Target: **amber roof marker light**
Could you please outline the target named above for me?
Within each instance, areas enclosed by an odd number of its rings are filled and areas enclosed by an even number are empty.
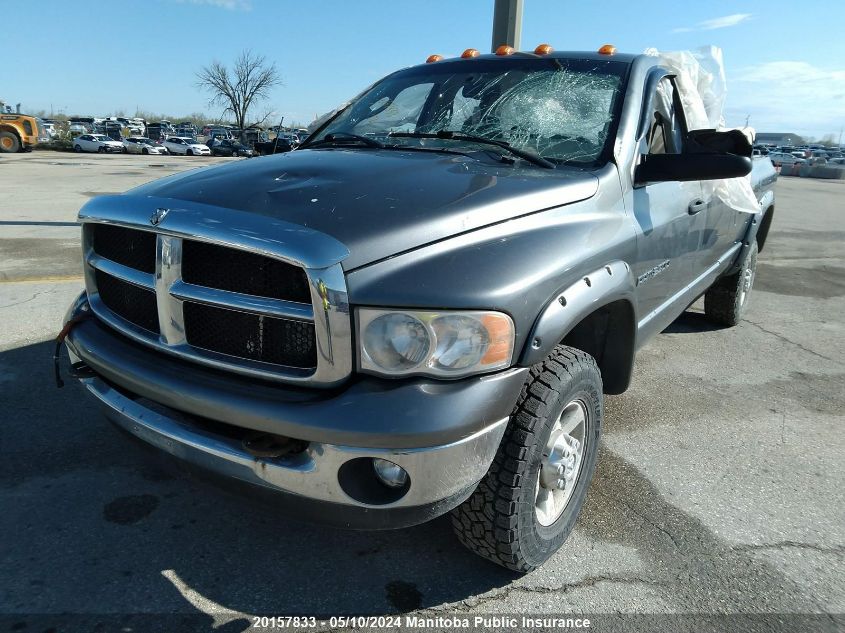
[[[495,54],[498,56],[505,56],[510,55],[514,53],[514,48],[505,44],[503,44],[496,49]]]
[[[443,59],[443,56],[438,54],[432,54],[426,59],[426,63],[432,63],[437,62]]]
[[[605,44],[598,49],[598,53],[604,55],[612,55],[616,53],[616,46],[609,44]]]
[[[462,53],[460,57],[466,59],[473,58],[479,56],[480,52],[476,49],[472,48],[468,48]]]
[[[552,46],[544,43],[539,45],[535,48],[534,53],[538,55],[547,55],[553,52],[554,50]]]

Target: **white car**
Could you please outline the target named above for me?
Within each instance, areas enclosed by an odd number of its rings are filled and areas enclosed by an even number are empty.
[[[103,134],[83,134],[75,138],[73,148],[75,152],[119,153],[124,151],[122,142],[116,141]]]
[[[210,148],[191,138],[185,137],[169,137],[164,142],[164,146],[171,154],[190,155],[188,156],[199,155],[211,156],[211,152]]]
[[[123,140],[123,149],[124,153],[143,154],[168,154],[168,150],[161,145],[157,144],[151,139],[144,137],[129,137]]]
[[[767,156],[775,166],[802,164],[806,163],[805,159],[797,157],[790,153],[780,152],[772,152]]]

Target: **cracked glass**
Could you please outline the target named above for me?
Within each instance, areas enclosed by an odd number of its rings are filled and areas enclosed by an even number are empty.
[[[591,166],[606,162],[609,158],[619,114],[627,63],[566,59],[510,58],[497,60],[466,60],[429,64],[394,73],[358,97],[320,132],[315,141],[331,134],[365,136],[391,147],[412,147],[464,152],[477,151],[504,153],[492,145],[481,145],[475,140],[443,137],[472,136],[502,143],[552,162]]]

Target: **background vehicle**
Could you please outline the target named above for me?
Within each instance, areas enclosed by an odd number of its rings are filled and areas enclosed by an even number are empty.
[[[293,150],[294,148],[290,141],[281,137],[277,137],[276,139],[257,142],[253,144],[253,149],[257,155],[268,155],[272,154],[285,153]]]
[[[13,153],[21,151],[29,151],[40,142],[47,142],[49,138],[40,120],[36,117],[20,114],[0,114],[0,153]]]
[[[234,137],[228,129],[222,128],[211,128],[206,134],[209,141],[220,139],[233,139]]]
[[[163,140],[167,137],[175,134],[175,128],[166,121],[151,123],[146,126],[146,136],[155,141]]]
[[[121,153],[123,152],[123,146],[122,142],[114,140],[102,134],[83,134],[74,139],[74,143],[73,148],[75,152]]]
[[[205,145],[192,138],[186,137],[169,137],[162,143],[169,153],[173,154],[194,156],[192,155],[211,155],[211,150]]]
[[[426,521],[451,510],[453,530],[469,550],[519,573],[533,570],[555,553],[574,528],[596,466],[606,394],[623,393],[630,384],[636,350],[703,295],[706,318],[725,326],[737,324],[748,305],[758,258],[773,218],[775,170],[768,158],[751,159],[751,146],[741,131],[715,131],[710,120],[686,118],[680,76],[672,61],[650,55],[545,52],[541,55],[482,55],[415,66],[394,73],[369,88],[288,156],[246,161],[146,184],[124,195],[94,197],[81,211],[87,288],[65,318],[78,320],[65,342],[88,390],[106,405],[109,418],[129,433],[217,476],[274,490],[295,515],[360,528],[394,528]],[[104,237],[136,246],[129,258]]]
[[[777,167],[785,165],[789,165],[802,164],[806,162],[806,159],[798,157],[791,153],[779,152],[770,152],[767,157],[772,161],[773,165]]]
[[[221,139],[207,142],[213,156],[238,156],[251,157],[255,155],[254,150],[243,144],[238,141],[227,139]]]
[[[164,146],[156,143],[150,139],[145,137],[129,137],[123,140],[124,153],[143,154],[167,154],[168,152]]]

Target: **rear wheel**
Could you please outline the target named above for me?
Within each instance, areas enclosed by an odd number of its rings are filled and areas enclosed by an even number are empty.
[[[20,140],[14,133],[4,131],[0,133],[0,153],[15,153],[20,151],[21,145]]]
[[[603,393],[600,373],[593,358],[585,353],[570,347],[558,346],[548,358],[531,369],[490,470],[471,497],[452,512],[452,523],[459,540],[476,554],[512,570],[526,572],[536,569],[559,549],[570,533],[586,498],[587,490],[594,473],[603,413]]]
[[[713,322],[730,327],[736,325],[743,317],[747,309],[756,273],[758,246],[755,240],[748,252],[738,272],[732,275],[720,279],[705,293],[704,302],[705,316]]]
[[[77,153],[81,153],[82,151],[81,145],[75,144],[73,150]]]

